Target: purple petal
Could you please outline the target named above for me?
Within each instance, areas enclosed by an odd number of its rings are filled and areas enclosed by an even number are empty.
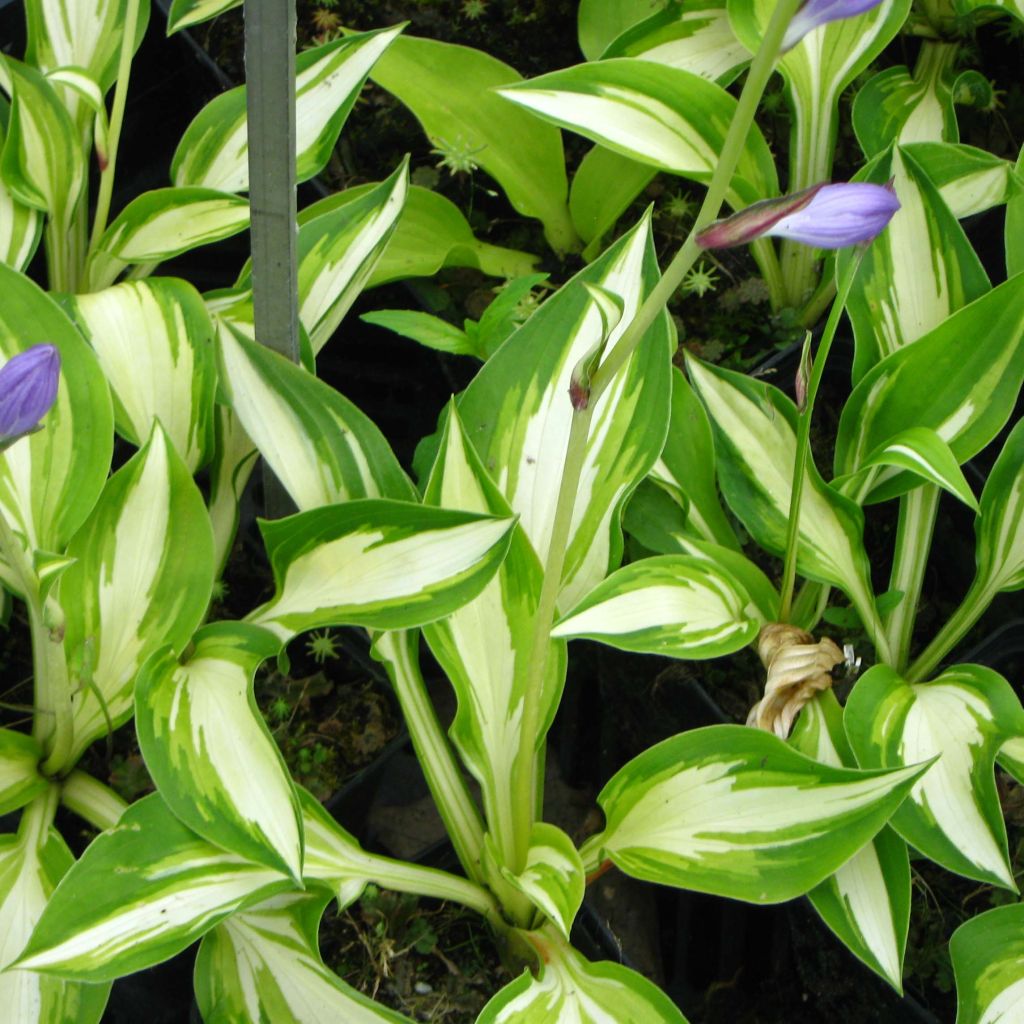
[[[60,357],[57,348],[50,344],[40,344],[14,356],[0,370],[0,444],[5,445],[34,430],[56,400],[60,369]]]
[[[816,192],[809,203],[773,224],[764,234],[790,239],[823,249],[836,249],[870,240],[883,230],[900,206],[892,187],[865,183],[825,185]]]
[[[794,46],[806,35],[815,28],[832,21],[844,19],[861,14],[877,6],[882,0],[808,0],[794,16],[788,27],[781,46],[783,53]]]

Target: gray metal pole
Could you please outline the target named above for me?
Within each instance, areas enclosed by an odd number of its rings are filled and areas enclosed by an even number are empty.
[[[252,272],[255,331],[257,341],[297,362],[299,357],[298,326],[295,86],[296,19],[295,0],[245,0],[244,8],[251,226]],[[287,513],[293,506],[279,482],[264,463],[265,511],[272,519]]]

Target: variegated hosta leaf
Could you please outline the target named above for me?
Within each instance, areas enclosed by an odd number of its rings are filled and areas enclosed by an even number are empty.
[[[145,281],[122,283],[100,291],[78,295],[67,301],[73,316],[96,353],[113,392],[117,431],[138,447],[148,438],[155,421],[159,421],[192,474],[208,461],[214,446],[213,414],[216,371],[212,325],[201,296],[188,282],[173,278],[156,278]]]
[[[297,787],[302,812],[305,844],[304,877],[330,886],[338,903],[339,909],[343,909],[359,898],[366,886],[374,877],[372,862],[378,858],[363,851],[359,844],[323,807],[307,790]]]
[[[1004,232],[1004,241],[1007,271],[1009,277],[1024,271],[1024,194],[1018,194],[1007,203],[1006,218]],[[1024,148],[1023,146],[1015,167],[1015,171],[1019,177],[1024,175]]]
[[[40,211],[18,200],[0,178],[0,261],[18,270],[24,270],[34,254],[41,237],[44,217]],[[10,117],[10,104],[0,95],[0,152],[3,146]]]
[[[105,94],[116,78],[127,10],[131,3],[138,7],[133,54],[141,43],[149,21],[150,0],[25,0],[28,33],[26,60],[43,71],[69,65],[84,68]]]
[[[249,204],[245,198],[230,193],[204,188],[166,188],[148,191],[130,202],[108,227],[90,261],[88,272],[93,290],[112,284],[126,264],[159,263],[197,247],[225,239],[247,228],[249,224]]]
[[[206,613],[214,574],[212,536],[203,500],[190,474],[158,422],[145,446],[111,477],[90,518],[70,542],[67,555],[75,559],[60,581],[59,597],[66,616],[64,644],[76,689],[73,698],[76,756],[93,740],[131,715],[135,676],[147,657],[166,644],[179,654]]]
[[[5,360],[39,342],[53,343],[60,349],[62,370],[56,403],[43,420],[43,429],[5,450],[0,457],[0,513],[26,540],[28,550],[63,551],[69,540],[89,514],[103,488],[109,470],[113,441],[113,421],[109,389],[95,356],[65,312],[27,277],[0,263],[0,352]]]
[[[977,510],[978,503],[954,455],[947,444],[935,430],[924,427],[911,427],[895,436],[864,459],[858,472],[849,478],[833,481],[833,485],[862,504],[872,502],[871,486],[876,474],[872,471],[882,467],[894,467],[905,470],[919,479],[932,483],[946,490],[972,509]]]
[[[480,595],[446,618],[425,627],[424,635],[455,690],[459,703],[450,734],[463,760],[481,785],[485,810],[493,831],[507,841],[512,837],[514,779],[519,772],[532,772],[535,755],[551,723],[565,679],[566,653],[564,641],[550,642],[540,712],[540,730],[532,743],[524,743],[521,731],[526,689],[537,684],[530,676],[534,620],[544,572],[521,526],[513,527],[508,555]],[[492,482],[466,436],[458,412],[450,406],[440,453],[426,488],[424,503],[497,516],[510,516],[508,503]],[[511,858],[512,852],[504,849],[502,863]]]
[[[616,571],[589,593],[552,631],[552,636],[568,638],[587,637],[620,649],[687,659],[714,658],[738,651],[754,641],[764,620],[740,584],[721,568],[683,555],[667,555],[639,560]]]
[[[597,797],[607,817],[605,830],[587,842],[581,851],[585,863],[607,858],[628,874],[644,880],[761,903],[779,902],[806,892],[830,875],[877,833],[927,766],[915,765],[888,772],[850,770],[813,762],[770,733],[739,726],[714,726],[686,732],[656,745],[623,767]]]
[[[731,83],[750,61],[752,55],[735,36],[729,21],[724,0],[684,0],[674,2],[629,28],[615,39],[600,56],[602,60],[614,57],[632,57],[680,68],[725,86]]]
[[[1000,765],[1019,782],[1024,783],[1024,735],[1009,738],[1002,746],[997,754],[997,759]]]
[[[260,522],[276,585],[275,598],[249,615],[248,620],[267,627],[283,640],[315,627],[336,624],[362,625],[375,629],[407,629],[444,617],[477,595],[499,566],[508,548],[513,521],[398,502],[367,499],[313,509],[280,520]]]
[[[950,939],[949,948],[956,982],[957,1000],[956,1024],[1012,1024],[1024,1015],[1024,905],[1018,903],[993,909],[974,917],[957,928]]]
[[[375,265],[393,233],[405,202],[408,186],[408,157],[392,175],[364,197],[340,209],[341,215],[328,215],[305,221],[299,230],[298,249],[298,276],[300,317],[310,337],[314,352],[318,352],[333,334],[371,275]]]
[[[719,567],[740,584],[764,621],[772,621],[777,617],[780,601],[779,593],[762,570],[740,552],[692,536],[685,531],[682,520],[684,512],[662,488],[648,480],[641,483],[631,497],[623,517],[623,525],[626,532],[648,551],[657,554],[687,555],[715,569]]]
[[[203,938],[195,965],[195,995],[204,1021],[272,1021],[279,1024],[410,1024],[410,1019],[375,1002],[349,986],[323,964],[318,947],[318,927],[330,894],[315,890],[308,893],[287,893],[274,897],[227,919]]]
[[[51,84],[58,86],[58,95],[62,95],[69,111],[76,112],[80,130],[82,120],[87,120],[92,113],[92,141],[100,161],[106,160],[110,145],[108,113],[101,88],[85,68],[73,66],[62,66],[46,72],[46,78]]]
[[[297,181],[305,181],[320,172],[327,161],[370,68],[401,31],[402,26],[349,36],[300,53],[296,60],[296,127]],[[217,96],[197,115],[183,135],[172,161],[171,174],[173,185],[203,187],[226,192],[242,192],[248,189],[246,94],[244,85]]]
[[[22,203],[48,213],[59,230],[68,230],[72,212],[79,200],[85,179],[85,163],[77,131],[54,88],[36,69],[4,55],[0,60],[0,85],[11,97],[11,112],[0,162],[0,174],[8,190]]]
[[[841,93],[882,51],[904,24],[910,4],[905,0],[885,0],[880,4],[852,17],[839,18],[813,30],[779,58],[778,67],[793,95],[795,122],[803,118],[805,131],[815,119],[805,103],[820,103],[822,115],[833,109]],[[757,52],[774,6],[771,0],[731,0],[728,4],[729,18],[737,39],[753,53]]]
[[[8,967],[22,951],[57,884],[75,861],[59,833],[51,827],[37,828],[42,810],[30,809],[23,816],[18,835],[0,835],[0,1004],[7,1019],[18,1024],[98,1024],[103,1014],[110,988],[109,984],[84,984]]]
[[[854,330],[856,345],[854,375],[857,381],[879,360],[925,335],[963,306],[989,292],[990,285],[985,271],[956,219],[943,202],[937,190],[911,156],[898,147],[879,158],[857,177],[882,185],[892,179],[901,205],[884,232],[868,247],[846,303]],[[837,275],[841,278],[850,259],[855,258],[851,249],[840,254]]]
[[[561,137],[557,131],[508,106],[495,92],[495,88],[519,81],[521,77],[512,67],[481,51],[434,40],[406,36],[398,39],[373,69],[372,78],[380,87],[391,93],[414,114],[437,152],[453,166],[468,169],[480,167],[499,183],[518,213],[541,220],[549,243],[558,252],[566,252],[578,243],[566,209],[567,183]]]
[[[673,366],[672,379],[672,400],[669,430],[661,457],[652,469],[650,476],[681,504],[685,504],[687,527],[698,537],[738,550],[739,545],[732,527],[722,510],[716,482],[714,441],[710,423],[704,407],[680,370]]]
[[[796,408],[777,387],[688,358],[687,363],[693,385],[707,407],[715,432],[720,484],[727,502],[761,547],[780,555],[785,551],[796,450]],[[797,560],[798,570],[808,577],[841,587],[859,609],[867,609],[873,601],[869,565],[863,544],[863,515],[857,506],[826,485],[809,459],[801,499]]]
[[[774,621],[777,616],[781,597],[776,588],[761,569],[745,555],[713,543],[684,535],[677,538],[677,551],[713,568],[719,568],[740,584],[756,609],[756,615],[767,621]]]
[[[298,281],[300,318],[309,335],[315,352],[319,351],[332,335],[358,295],[370,279],[376,264],[394,231],[404,205],[408,187],[407,168],[409,163],[406,159],[389,178],[349,203],[338,205],[316,217],[305,216],[302,220],[298,237]],[[251,268],[248,264],[238,283],[251,285]]]
[[[219,332],[223,387],[236,415],[301,511],[353,499],[385,497],[415,501],[415,492],[388,445],[374,424],[344,397],[306,371],[265,347],[227,332]]]
[[[583,158],[573,177],[570,189],[569,206],[574,226],[582,239],[589,244],[583,253],[587,259],[597,255],[603,237],[656,175],[656,169],[603,146],[595,145]]]
[[[548,918],[567,941],[574,920],[582,903],[586,882],[583,865],[578,851],[569,836],[556,826],[542,822],[535,822],[531,833],[526,865],[522,873],[517,875],[505,866],[499,869],[502,876],[511,886],[528,897]]]
[[[366,287],[372,287],[395,280],[418,276],[431,276],[443,267],[465,266],[475,268],[487,275],[509,279],[526,275],[536,268],[537,257],[527,253],[490,244],[476,239],[468,222],[455,204],[437,193],[414,185],[408,187],[404,204],[393,232],[370,274]],[[300,235],[305,224],[332,212],[341,206],[355,202],[380,186],[373,184],[363,184],[328,196],[298,212]]]
[[[49,783],[38,771],[38,765],[42,758],[42,751],[37,741],[28,735],[8,729],[0,729],[0,814],[6,814],[27,804],[47,788]]]
[[[911,345],[903,347],[872,368],[857,385],[843,408],[836,445],[835,470],[837,476],[856,473],[869,455],[909,428],[926,428],[936,432],[961,464],[976,454],[995,437],[1012,412],[1024,375],[1024,276],[1017,276],[1003,283],[954,314]],[[915,478],[896,469],[880,471],[872,490],[876,501],[898,495],[915,485]]]
[[[35,252],[41,237],[44,216],[38,211],[18,201],[0,180],[0,261],[20,271],[27,267]]]
[[[910,8],[910,0],[884,0],[879,4],[858,15],[833,21],[814,29],[779,59],[778,68],[785,80],[793,125],[792,159],[790,189],[801,188],[828,177],[839,96],[878,55],[904,24]],[[752,53],[758,51],[762,34],[774,7],[774,0],[728,0],[728,13],[735,35]]]
[[[861,677],[850,696],[845,713],[845,728],[859,763],[871,767],[897,767],[938,757],[930,769],[916,784],[891,821],[894,828],[913,846],[947,869],[995,885],[1016,889],[1007,861],[1005,828],[995,786],[993,764],[998,749],[1009,736],[1024,734],[1024,711],[1008,683],[994,671],[974,665],[955,666],[928,683],[909,685],[889,666],[876,665]]]
[[[618,153],[654,167],[707,183],[714,171],[737,102],[721,87],[689,72],[650,62],[623,58],[597,62],[558,71],[499,90],[501,95],[559,126],[571,129]],[[728,201],[737,208],[778,193],[775,165],[760,130],[753,128],[730,187]]]
[[[214,844],[300,880],[302,867],[302,831],[298,802],[283,759],[257,707],[252,688],[253,674],[262,662],[278,653],[281,644],[273,634],[246,623],[209,624],[196,633],[188,660],[181,664],[167,648],[150,658],[140,671],[135,690],[136,725],[140,746],[148,768],[164,800],[183,823]]]
[[[295,887],[289,877],[213,846],[180,823],[156,793],[129,807],[116,826],[97,837],[65,876],[48,903],[17,966],[89,982],[104,981],[154,965],[181,951],[233,912]]]
[[[986,0],[958,0],[952,5],[957,17],[970,16],[975,10],[995,7],[1003,11],[1020,21],[1024,21],[1024,5],[1018,0],[1000,0],[995,4],[991,4]]]
[[[215,576],[220,577],[234,540],[239,518],[239,505],[243,491],[257,459],[258,451],[245,432],[233,410],[223,405],[215,405],[215,436],[214,459],[209,469],[210,491],[208,510],[213,531]]]
[[[900,144],[931,141],[958,142],[959,132],[953,105],[955,72],[954,64],[958,51],[958,44],[930,41],[922,46],[921,55],[912,75],[905,66],[889,67],[870,78],[857,92],[852,111],[852,123],[862,150],[869,159],[878,155],[894,142]]]
[[[596,285],[623,300],[623,315],[607,341],[605,352],[612,348],[658,277],[651,245],[649,219],[644,220],[543,304],[485,364],[458,401],[459,415],[482,461],[515,512],[541,561],[547,556],[553,515],[573,413],[567,394],[571,373],[583,355],[593,350],[603,330],[602,316],[583,284]],[[666,320],[658,318],[640,346],[596,404],[573,519],[560,604],[569,608],[620,562],[622,548],[619,518],[621,505],[632,487],[649,471],[663,447],[669,400],[669,338]]]
[[[887,826],[834,873],[809,892],[809,899],[826,924],[854,954],[898,991],[902,991],[902,968],[910,913],[911,881],[906,844]],[[856,762],[843,731],[842,711],[832,691],[827,689],[813,698],[801,712],[790,741],[795,748],[817,761],[839,767],[856,767]]]
[[[664,992],[640,974],[622,965],[606,961],[594,963],[587,960],[570,945],[553,926],[520,935],[534,950],[540,963],[537,977],[526,971],[496,994],[481,1011],[475,1024],[686,1024],[685,1018]]]
[[[1018,422],[1009,435],[989,475],[982,493],[979,516],[975,523],[976,539],[977,578],[975,584],[990,592],[1024,588],[1024,420]]]
[[[589,62],[599,59],[607,47],[626,30],[650,16],[657,3],[652,4],[651,0],[580,0],[577,17],[578,37],[580,49]]]
[[[243,0],[172,0],[168,14],[168,22],[167,31],[169,35],[183,28],[199,24],[212,19],[225,12],[241,5]]]
[[[1020,193],[1021,187],[1015,179],[1013,164],[986,151],[968,145],[931,142],[906,144],[901,150],[913,159],[937,188],[943,201],[958,220],[1005,203]]]

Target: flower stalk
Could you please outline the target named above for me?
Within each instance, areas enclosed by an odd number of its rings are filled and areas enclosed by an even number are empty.
[[[524,703],[521,743],[532,747],[516,760],[523,768],[512,781],[515,815],[516,863],[509,866],[517,875],[525,869],[536,808],[535,797],[539,767],[535,745],[540,719],[540,700],[549,656],[550,632],[555,618],[575,502],[586,454],[586,449],[593,412],[604,391],[633,354],[651,325],[663,314],[665,307],[702,251],[695,236],[718,216],[737,166],[763,92],[774,67],[788,23],[798,7],[798,0],[780,0],[773,12],[760,47],[752,63],[703,203],[687,238],[641,306],[636,315],[590,378],[586,407],[574,409],[544,571],[544,579],[535,614],[529,659],[529,685]]]

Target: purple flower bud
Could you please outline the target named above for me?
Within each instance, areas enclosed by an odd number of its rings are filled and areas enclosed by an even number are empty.
[[[697,235],[697,242],[703,249],[724,248],[745,244],[764,236],[782,237],[820,248],[835,249],[871,240],[885,227],[900,205],[892,187],[865,183],[820,184],[793,194],[756,203],[723,220],[714,223]]]
[[[861,14],[877,6],[882,0],[807,0],[792,18],[782,42],[781,51],[786,52],[798,43],[806,35],[814,29],[829,22],[848,18]]]
[[[0,370],[0,448],[5,448],[21,437],[37,429],[42,418],[49,410],[56,399],[60,372],[60,357],[57,348],[51,344],[39,344],[11,358]]]

